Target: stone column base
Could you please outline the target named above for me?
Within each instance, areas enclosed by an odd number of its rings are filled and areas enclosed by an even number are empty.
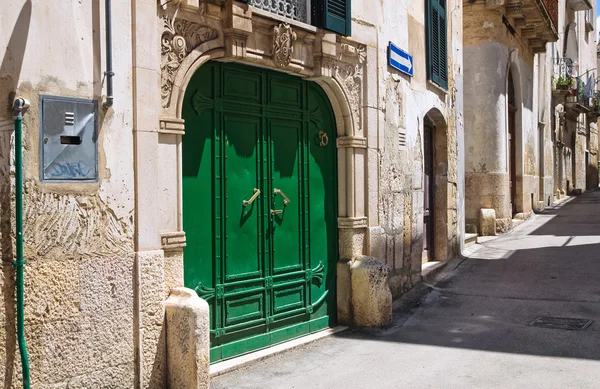
[[[193,290],[186,288],[174,288],[165,303],[166,317],[166,328],[168,388],[187,389],[208,389],[210,378],[209,312],[209,307],[206,301],[202,300]]]
[[[479,227],[481,236],[496,236],[496,224],[497,222],[496,217],[496,213],[494,209],[480,209],[479,221],[480,229]]]
[[[392,324],[392,296],[388,282],[389,269],[387,265],[374,257],[361,256],[351,261],[338,263],[338,320],[343,324],[361,327],[378,327]]]

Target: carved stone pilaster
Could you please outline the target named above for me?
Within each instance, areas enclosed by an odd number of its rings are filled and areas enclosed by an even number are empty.
[[[340,148],[367,148],[367,139],[364,137],[348,136],[344,136],[346,137],[341,137],[337,138],[337,147]]]
[[[225,5],[225,18],[223,22],[223,29],[225,40],[225,56],[233,58],[242,58],[246,57],[247,45],[248,36],[253,33],[252,18],[252,7],[245,5],[241,6],[236,4],[232,0],[228,0]]]
[[[349,229],[353,229],[368,228],[368,221],[367,217],[349,217],[345,218],[338,218],[338,228]]]

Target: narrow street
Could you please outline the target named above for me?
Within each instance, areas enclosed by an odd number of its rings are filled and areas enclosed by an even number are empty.
[[[354,388],[390,389],[412,388],[600,388],[600,237],[600,191],[596,190],[566,201],[537,215],[510,233],[485,243],[467,259],[452,261],[432,285],[422,284],[394,306],[394,326],[381,330],[348,330],[328,338],[265,360],[213,379],[211,385],[212,389]],[[541,328],[528,325],[541,316],[595,320],[586,330],[574,330]]]

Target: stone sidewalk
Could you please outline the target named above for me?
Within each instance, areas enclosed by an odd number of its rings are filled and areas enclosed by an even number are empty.
[[[432,284],[422,284],[394,305],[394,326],[379,330],[348,330],[325,339],[273,357],[213,379],[211,389],[267,389],[308,388],[312,389],[485,388],[600,388],[600,191],[593,191],[570,200],[539,214],[510,233],[483,244],[481,248],[466,259],[452,261]],[[590,319],[595,321],[585,331],[541,328],[527,325],[540,316]]]

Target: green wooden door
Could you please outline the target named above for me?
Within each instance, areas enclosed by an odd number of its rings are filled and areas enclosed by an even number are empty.
[[[333,113],[326,95],[316,84],[283,74],[236,64],[224,64],[214,62],[200,68],[189,83],[183,107],[186,130],[183,142],[183,222],[187,237],[184,259],[185,284],[210,303],[211,327],[211,362],[217,361],[262,348],[334,325],[336,318],[335,293],[335,266],[337,258],[337,215],[336,150],[334,141],[335,129]]]

